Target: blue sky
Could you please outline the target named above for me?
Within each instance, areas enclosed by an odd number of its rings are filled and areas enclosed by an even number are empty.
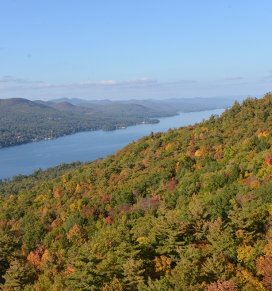
[[[0,98],[21,97],[32,99],[49,99],[63,97],[74,97],[90,99],[173,98],[253,95],[261,95],[271,90],[272,78],[272,26],[271,22],[272,0],[178,0],[68,0],[10,0],[0,2]]]

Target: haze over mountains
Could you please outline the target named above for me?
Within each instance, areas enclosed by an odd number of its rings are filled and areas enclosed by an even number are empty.
[[[158,109],[163,109],[171,111],[176,113],[179,112],[186,112],[199,111],[220,108],[224,108],[228,107],[232,105],[234,101],[240,101],[246,98],[245,96],[237,96],[233,97],[218,97],[202,98],[198,97],[194,98],[182,98],[160,99],[135,99],[125,100],[113,101],[109,99],[97,100],[86,100],[78,98],[63,98],[51,100],[51,102],[58,103],[67,102],[74,105],[87,107],[91,107],[95,105],[123,104],[136,104],[145,106],[149,108]]]
[[[142,100],[113,101],[107,100],[99,100],[89,101],[81,99],[69,99],[65,98],[56,100],[46,101],[39,100],[33,101],[21,98],[13,98],[11,99],[0,99],[0,147],[10,146],[45,139],[49,139],[82,131],[95,130],[112,130],[142,123],[155,123],[159,121],[155,118],[175,115],[179,112],[185,112],[200,111],[221,108],[228,108],[237,98],[194,98],[190,99]]]

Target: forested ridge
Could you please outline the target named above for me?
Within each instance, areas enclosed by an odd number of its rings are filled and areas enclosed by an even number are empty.
[[[33,101],[20,98],[12,98],[10,99],[0,99],[0,148],[47,139],[55,138],[66,135],[84,131],[101,130],[113,130],[141,123],[156,123],[159,121],[153,117],[160,116],[165,116],[174,115],[177,113],[163,110],[153,110],[137,104],[115,104],[97,105],[95,104],[91,107],[74,106],[68,102],[53,103],[55,102]]]
[[[272,290],[272,94],[268,94],[261,99],[247,99],[241,105],[237,102],[220,116],[213,116],[208,120],[196,125],[154,134],[132,143],[108,158],[85,164],[64,165],[44,172],[39,171],[28,177],[20,177],[0,184],[0,280],[2,290],[118,290],[185,290],[204,290],[208,291],[223,290]]]

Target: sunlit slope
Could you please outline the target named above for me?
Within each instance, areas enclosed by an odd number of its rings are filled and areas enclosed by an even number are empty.
[[[11,182],[1,184],[0,217],[0,271],[4,290],[73,290],[271,290],[272,270],[272,228],[272,94],[267,94],[263,99],[248,99],[241,105],[236,103],[220,117],[214,116],[207,121],[196,125],[151,135],[129,145],[109,158],[87,164],[53,169],[46,172],[39,172],[27,178],[19,178]]]

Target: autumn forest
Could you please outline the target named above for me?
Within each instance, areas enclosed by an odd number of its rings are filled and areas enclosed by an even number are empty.
[[[213,116],[208,120],[196,125],[151,135],[129,145],[108,158],[85,164],[64,165],[45,171],[37,171],[31,176],[19,176],[10,181],[2,181],[0,186],[0,281],[2,290],[120,290],[204,290],[208,291],[223,290],[272,290],[272,150],[272,95],[268,94],[261,99],[247,99],[241,104],[237,102],[220,116]]]

